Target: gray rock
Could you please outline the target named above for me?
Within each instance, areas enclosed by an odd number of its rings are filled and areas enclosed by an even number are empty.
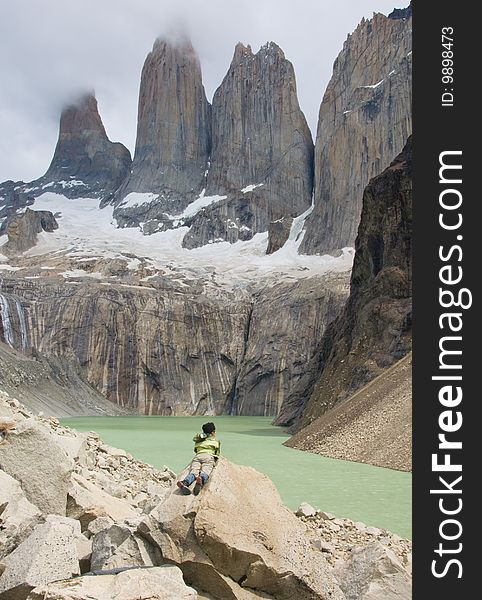
[[[71,459],[76,460],[81,464],[85,464],[85,462],[89,460],[87,456],[88,447],[86,435],[76,431],[68,432],[58,433],[55,438],[57,443],[66,453]]]
[[[53,214],[49,211],[39,211],[33,210],[27,207],[24,213],[9,218],[6,230],[8,236],[8,240],[2,247],[2,252],[8,256],[15,256],[35,246],[37,242],[37,234],[43,231],[51,232],[58,228],[58,224]]]
[[[234,465],[221,457],[206,488],[199,497],[182,497],[174,487],[169,497],[141,522],[138,532],[159,547],[165,560],[180,566],[188,583],[200,587],[217,598],[236,599],[234,585],[241,580],[244,588],[282,600],[297,596],[313,599],[343,600],[343,595],[333,579],[330,568],[323,555],[312,547],[306,533],[305,525],[290,511],[283,506],[275,487],[268,478],[251,468]]]
[[[318,375],[305,390],[304,399],[299,404],[302,414],[296,425],[297,429],[306,426],[331,408],[350,397],[358,390],[411,350],[412,340],[411,327],[412,321],[412,140],[410,137],[403,151],[384,172],[371,180],[363,195],[363,210],[356,245],[356,252],[351,276],[350,295],[342,311],[327,328],[319,346]],[[301,433],[287,444],[302,448],[304,441]],[[404,453],[405,443],[398,451]],[[317,432],[311,432],[313,442]],[[410,434],[404,437],[409,444]]]
[[[76,543],[76,535],[81,533],[79,523],[69,518],[50,515],[44,524],[37,525],[30,536],[9,555],[0,562],[0,597],[4,600],[25,600],[32,588],[60,579],[69,579],[74,576],[80,574]]]
[[[89,536],[89,537],[95,535],[100,532],[111,527],[114,523],[113,519],[107,516],[99,516],[93,520],[88,523],[87,528],[83,533]]]
[[[137,600],[144,598],[151,600],[196,600],[198,596],[195,590],[185,585],[180,568],[173,566],[166,565],[150,569],[134,569],[125,571],[115,575],[109,575],[81,577],[71,581],[60,581],[37,588],[30,593],[27,600]]]
[[[268,255],[273,253],[282,248],[288,239],[293,221],[292,217],[281,217],[283,218],[270,222],[268,230],[268,246],[266,252]]]
[[[244,355],[236,380],[234,414],[278,416],[284,402],[296,392],[300,379],[308,373],[318,374],[318,370],[310,361],[317,352],[320,340],[327,326],[340,312],[348,291],[346,273],[327,277],[315,277],[293,282],[281,282],[256,294],[250,318]]]
[[[135,534],[129,527],[116,524],[94,535],[92,542],[91,570],[104,570],[129,566],[152,566],[162,564],[162,557],[159,549],[155,548],[144,539]]]
[[[6,441],[2,444],[0,456],[0,468],[19,482],[28,500],[46,514],[52,514],[65,515],[68,490],[73,467],[73,461],[57,443],[56,436],[50,429],[33,419],[27,419],[18,423],[16,432],[8,437]]]
[[[271,222],[284,217],[294,217],[308,208],[311,203],[313,168],[313,145],[310,131],[298,103],[293,66],[275,43],[267,43],[254,55],[248,45],[237,44],[229,70],[213,97],[212,116],[212,145],[211,162],[207,178],[206,196],[227,195],[226,199],[200,212],[192,219],[190,231],[184,236],[183,245],[188,248],[200,246],[214,240],[236,241],[250,239],[255,233],[267,231]]]
[[[144,233],[154,232],[162,222],[172,226],[163,214],[175,215],[180,213],[190,201],[194,200],[205,186],[205,175],[208,165],[211,140],[210,106],[207,101],[202,83],[200,62],[188,38],[158,39],[145,61],[141,78],[136,146],[134,158],[130,175],[115,197],[114,202],[116,206],[114,214],[120,227],[137,225],[141,222],[148,223]],[[140,198],[136,206],[131,206],[130,193],[149,193],[150,200],[145,202]]]
[[[317,509],[313,507],[307,503],[302,503],[299,507],[296,512],[296,515],[301,517],[312,517],[317,515]]]
[[[35,200],[33,196],[22,191],[26,185],[23,181],[19,181],[15,182],[10,180],[0,183],[0,237],[6,234],[7,227],[11,219],[14,218],[28,206],[33,204]]]
[[[37,525],[40,519],[41,513],[38,508],[28,501],[18,482],[5,472],[0,470],[0,560],[14,550],[31,532],[35,525]]]
[[[347,600],[410,600],[412,596],[411,576],[394,554],[378,542],[374,542],[366,547],[353,547],[349,560],[337,566],[335,571],[337,579],[345,595]]]
[[[31,194],[37,196],[46,191],[62,194],[70,198],[89,197],[109,197],[119,186],[129,172],[132,158],[126,147],[119,143],[113,143],[108,138],[98,111],[97,102],[93,93],[83,95],[63,110],[61,115],[59,136],[52,161],[45,175],[39,179],[27,184]]]
[[[314,547],[318,549],[323,552],[329,553],[333,553],[335,549],[334,545],[321,539],[315,539],[313,542]]]
[[[324,520],[334,520],[336,516],[331,513],[323,511],[317,510],[317,516]]]
[[[341,248],[354,245],[361,216],[363,192],[370,179],[382,172],[401,151],[412,130],[411,88],[412,82],[411,62],[412,36],[412,18],[392,19],[376,12],[371,20],[363,19],[359,26],[347,39],[334,64],[333,73],[320,107],[315,152],[314,209],[305,224],[306,232],[299,251],[308,254],[332,253]]]
[[[79,521],[83,531],[87,530],[90,523],[99,517],[110,517],[113,521],[135,518],[137,514],[133,507],[125,500],[114,497],[105,492],[94,484],[74,472],[68,491],[67,510],[68,516]]]
[[[91,569],[92,544],[92,540],[87,538],[86,536],[81,533],[77,533],[75,537],[75,543],[79,565],[80,571],[82,574],[90,571]]]

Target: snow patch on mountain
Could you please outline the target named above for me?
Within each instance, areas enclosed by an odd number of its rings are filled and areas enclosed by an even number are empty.
[[[88,259],[98,258],[109,259],[129,257],[128,268],[132,273],[140,264],[139,259],[147,261],[154,271],[158,269],[169,275],[177,276],[181,272],[212,280],[222,286],[237,287],[255,283],[259,285],[274,283],[281,278],[290,279],[303,278],[335,271],[340,272],[348,271],[351,267],[354,253],[352,248],[345,248],[339,257],[299,255],[298,249],[303,237],[303,224],[313,207],[294,219],[289,238],[284,247],[270,255],[266,255],[268,240],[267,232],[255,234],[251,240],[233,243],[222,242],[193,249],[182,248],[182,239],[188,230],[186,226],[145,236],[140,229],[116,227],[112,205],[100,209],[98,199],[82,198],[71,200],[60,194],[47,192],[36,198],[33,208],[37,210],[49,210],[55,215],[60,228],[52,232],[39,233],[37,245],[24,253],[23,257],[44,257],[43,265],[62,254],[80,264],[78,269],[71,267],[61,273],[67,278],[91,276],[80,265]],[[194,210],[200,210],[220,197],[202,196],[182,213],[187,216]],[[2,264],[0,268],[7,270],[12,267]],[[1,241],[6,240],[6,236],[2,236]]]

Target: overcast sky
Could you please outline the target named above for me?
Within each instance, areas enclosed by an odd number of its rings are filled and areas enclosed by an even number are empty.
[[[29,181],[42,175],[49,165],[58,135],[58,121],[62,105],[80,91],[95,89],[100,113],[110,140],[123,142],[133,153],[135,141],[138,90],[142,65],[156,38],[164,32],[183,30],[189,34],[201,60],[205,88],[209,101],[227,70],[237,41],[250,44],[255,52],[267,41],[277,42],[295,67],[300,104],[314,133],[321,98],[331,75],[332,65],[346,38],[364,16],[371,19],[373,12],[390,13],[394,7],[404,7],[409,1],[379,0],[1,0],[0,39],[0,182],[9,179]]]

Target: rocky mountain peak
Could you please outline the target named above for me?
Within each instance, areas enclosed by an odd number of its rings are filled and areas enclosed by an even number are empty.
[[[84,94],[65,106],[61,114],[58,140],[50,166],[44,176],[28,184],[29,193],[37,197],[45,191],[63,194],[69,198],[88,197],[109,197],[118,187],[129,171],[132,157],[126,147],[119,143],[113,143],[108,138],[98,110],[97,101],[93,91]],[[20,185],[19,192],[23,189]]]
[[[285,60],[285,55],[283,51],[279,45],[272,41],[268,41],[262,46],[258,52],[262,57],[270,55],[273,56],[278,56],[280,59]]]
[[[270,223],[284,217],[295,217],[308,208],[311,202],[313,169],[313,144],[310,130],[298,102],[293,65],[285,57],[280,47],[271,41],[254,54],[249,46],[237,44],[228,72],[213,97],[212,116],[212,148],[209,172],[207,176],[206,196],[225,197],[197,215],[184,239],[184,246],[191,248],[219,240],[233,242],[252,238],[255,233],[267,231]]]
[[[120,225],[138,225],[139,222],[161,224],[166,213],[172,215],[180,212],[197,197],[204,186],[211,144],[210,106],[207,100],[202,82],[201,68],[198,56],[188,38],[184,36],[158,38],[146,59],[142,72],[139,97],[136,146],[131,174],[115,197],[116,217]],[[136,197],[135,208],[130,202]],[[145,198],[138,194],[146,194]]]
[[[240,60],[249,58],[250,59],[254,58],[254,53],[253,55],[252,49],[250,45],[245,45],[241,42],[238,42],[235,47],[234,54],[232,62],[238,61]]]
[[[60,121],[59,142],[69,140],[75,137],[82,137],[86,138],[96,134],[107,138],[106,132],[98,111],[98,105],[93,91],[92,91],[81,96],[76,100],[64,107],[62,112]]]
[[[200,65],[198,56],[189,37],[183,33],[169,36],[160,37],[155,40],[152,51],[147,56],[144,66],[145,69],[149,63],[158,61],[158,66],[171,63],[175,63],[181,66],[187,66],[192,62],[196,63]]]
[[[296,426],[303,427],[351,395],[411,350],[412,332],[412,140],[410,136],[402,151],[382,173],[372,179],[365,189],[363,196],[361,219],[355,246],[356,252],[351,276],[350,295],[341,313],[327,328],[322,339],[317,359],[319,374],[317,380],[304,388],[300,397],[298,391],[284,404],[276,424],[290,424],[299,418],[298,409],[302,409],[301,419]]]
[[[406,19],[412,16],[412,2],[410,2],[409,6],[405,8],[401,9],[394,9],[388,16],[388,18],[393,19]]]

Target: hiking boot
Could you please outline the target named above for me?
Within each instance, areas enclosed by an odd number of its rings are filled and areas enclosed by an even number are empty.
[[[196,497],[200,492],[204,484],[201,476],[197,476],[196,479],[196,484],[195,484],[193,492]]]
[[[181,494],[185,495],[189,495],[191,494],[191,490],[189,488],[184,482],[185,481],[178,481],[177,484],[181,492]]]

